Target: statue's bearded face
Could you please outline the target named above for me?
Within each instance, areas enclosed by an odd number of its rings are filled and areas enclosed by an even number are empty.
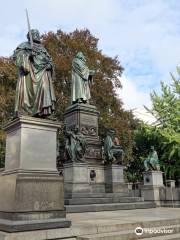
[[[82,52],[78,52],[76,55],[76,58],[78,58],[85,62],[86,62],[86,59],[83,53]]]
[[[38,30],[34,29],[32,29],[31,32],[32,38],[34,43],[35,42],[40,43],[40,34]],[[30,40],[29,33],[29,31],[27,35],[28,40]]]

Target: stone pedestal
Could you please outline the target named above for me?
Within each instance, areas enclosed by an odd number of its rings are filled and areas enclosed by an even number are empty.
[[[126,188],[126,186],[124,182],[124,176],[123,171],[124,167],[119,165],[115,165],[113,164],[111,165],[107,165],[105,168],[105,184],[106,192],[113,192],[111,193],[119,192],[123,192]]]
[[[85,164],[68,163],[64,165],[64,173],[65,189],[65,193],[73,194],[72,192],[105,192],[104,173],[104,167],[102,163],[103,162],[102,155],[102,143],[99,138],[98,133],[98,121],[99,113],[95,106],[87,104],[81,104],[77,103],[70,106],[65,110],[64,119],[67,130],[73,130],[75,126],[78,126],[81,133],[86,140],[87,145],[86,150],[85,157],[84,155],[85,160]],[[90,175],[93,171],[95,175],[94,178],[91,178]]]
[[[141,187],[141,194],[145,201],[155,201],[157,205],[160,205],[160,189],[164,187],[163,182],[162,172],[160,171],[151,171],[147,172],[144,172],[143,175],[144,182],[144,186]]]
[[[160,171],[148,171],[150,172],[145,172],[143,173],[144,185],[149,186],[163,186],[163,181],[162,172]]]
[[[64,185],[65,195],[69,197],[70,196],[74,194],[72,193],[86,193],[90,192],[88,169],[88,167],[86,163],[67,163],[65,164],[64,165]]]
[[[91,192],[93,192],[104,193],[105,191],[105,181],[104,170],[104,166],[102,165],[89,165],[88,168],[88,173],[90,186]]]
[[[62,227],[66,227],[70,226],[70,221],[65,220],[63,179],[58,174],[56,167],[56,160],[57,130],[61,127],[59,123],[47,120],[22,116],[7,124],[4,128],[7,134],[6,141],[6,149],[5,168],[0,177],[0,230],[10,232]]]
[[[99,141],[98,130],[98,121],[99,113],[96,108],[95,106],[86,104],[78,104],[78,103],[70,106],[65,110],[64,119],[67,131],[68,130],[73,130],[76,125],[78,126],[81,133],[85,138],[87,142],[87,147],[85,157],[85,161],[90,164],[101,164],[102,160],[102,153],[101,155],[102,148],[102,144],[100,140]]]
[[[168,187],[175,188],[175,180],[166,180],[166,186]]]
[[[67,108],[66,108],[64,116],[65,120],[66,129],[71,130],[76,126],[78,126],[80,130],[81,133],[87,138],[99,139],[98,134],[98,119],[99,113],[94,105],[82,104],[77,103],[72,105]]]

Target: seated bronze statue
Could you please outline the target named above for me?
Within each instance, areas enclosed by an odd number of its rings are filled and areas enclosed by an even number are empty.
[[[83,135],[80,133],[79,128],[78,126],[75,126],[74,130],[68,131],[65,132],[65,142],[66,140],[65,147],[66,157],[67,161],[74,162],[84,162],[84,157],[86,150],[86,142]]]
[[[110,163],[118,164],[122,164],[123,159],[124,155],[124,151],[123,150],[119,144],[119,140],[115,136],[115,130],[111,129],[112,130],[108,130],[107,133],[106,137],[104,141],[104,153],[105,163],[109,164]]]
[[[160,169],[159,161],[157,153],[154,148],[154,146],[151,146],[151,149],[149,154],[147,158],[145,159],[144,164],[145,171],[159,171]]]

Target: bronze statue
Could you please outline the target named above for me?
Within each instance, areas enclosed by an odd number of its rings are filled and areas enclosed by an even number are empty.
[[[16,89],[15,111],[16,117],[20,114],[28,114],[32,116],[39,117],[45,117],[50,115],[54,112],[55,108],[55,102],[56,100],[53,87],[52,81],[53,69],[53,65],[52,60],[46,49],[42,46],[40,39],[40,35],[38,30],[32,29],[27,34],[28,41],[20,44],[14,52],[14,56],[13,54],[15,64],[19,69],[19,76]]]
[[[78,126],[75,126],[74,130],[72,131],[66,131],[65,134],[65,149],[67,161],[76,162],[84,162],[84,157],[86,150],[86,141],[84,137],[80,132]]]
[[[91,97],[89,85],[89,82],[91,82],[94,74],[95,74],[95,71],[93,70],[89,70],[89,69],[86,64],[86,60],[85,57],[82,52],[78,52],[72,62],[72,76],[71,95],[71,102],[74,103],[89,103],[89,101]]]
[[[151,149],[149,154],[147,158],[146,160],[145,158],[144,165],[145,171],[159,171],[160,169],[159,161],[157,153],[154,147],[155,146],[151,146]]]
[[[118,164],[122,164],[122,163],[124,156],[124,152],[120,145],[119,144],[119,139],[118,141],[116,136],[115,138],[115,130],[111,129],[110,128],[107,132],[106,139],[105,137],[104,144],[104,153],[105,163],[109,164],[110,163]]]

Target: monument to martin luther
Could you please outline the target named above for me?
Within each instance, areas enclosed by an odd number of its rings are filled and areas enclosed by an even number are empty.
[[[123,166],[119,166],[123,163],[115,158],[121,158],[124,153],[120,146],[114,146],[113,142],[115,135],[115,131],[113,130],[113,136],[108,138],[109,135],[107,135],[104,146],[98,134],[98,121],[99,113],[94,105],[90,104],[91,95],[90,90],[90,86],[95,76],[95,71],[89,69],[86,63],[86,58],[82,52],[78,52],[75,56],[72,62],[72,72],[71,95],[71,105],[66,108],[64,116],[65,120],[65,137],[66,135],[65,145],[66,159],[63,165],[64,175],[64,180],[65,196],[67,197],[71,196],[75,193],[106,192],[121,191],[124,189]],[[106,154],[103,157],[103,147]],[[117,181],[117,175],[119,179]],[[81,159],[78,157],[81,156]]]

